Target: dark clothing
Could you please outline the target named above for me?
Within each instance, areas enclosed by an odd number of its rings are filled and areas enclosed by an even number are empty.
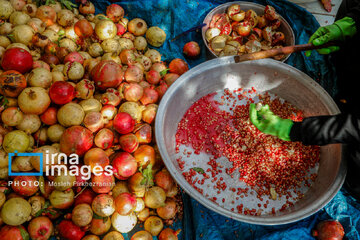
[[[360,200],[360,104],[359,89],[355,86],[359,84],[360,78],[359,72],[360,64],[360,0],[344,0],[338,12],[337,20],[342,18],[348,16],[355,20],[357,29],[357,34],[351,38],[347,39],[345,43],[340,46],[340,50],[331,56],[336,68],[338,79],[338,94],[335,99],[342,113],[334,116],[321,116],[305,118],[302,122],[294,123],[290,135],[291,141],[300,141],[307,145],[323,145],[335,143],[340,143],[347,144],[347,149],[346,158],[348,167],[348,171],[345,185],[353,196]]]

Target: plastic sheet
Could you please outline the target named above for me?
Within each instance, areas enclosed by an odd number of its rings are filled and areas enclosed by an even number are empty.
[[[290,224],[278,226],[262,226],[244,223],[229,219],[209,210],[185,194],[183,195],[184,201],[184,217],[182,221],[175,222],[173,229],[183,229],[178,239],[221,240],[246,239],[277,240],[284,239],[288,240],[295,239],[314,239],[311,235],[311,231],[319,221],[327,219],[338,219],[343,225],[348,239],[360,239],[360,204],[343,189],[342,189],[328,205],[315,214],[303,220]],[[130,19],[137,17],[143,18],[150,26],[158,26],[166,31],[167,39],[163,46],[158,49],[163,55],[163,60],[169,61],[175,58],[184,58],[182,54],[182,46],[189,41],[197,41],[200,45],[202,53],[200,59],[187,61],[191,67],[206,61],[206,48],[203,43],[200,32],[193,32],[173,42],[169,41],[184,31],[201,23],[210,10],[227,1],[221,0],[157,0],[151,1],[136,0],[132,1],[115,1],[125,9],[126,17]],[[265,0],[254,0],[254,2],[265,5],[270,4],[287,20],[292,27],[296,37],[296,44],[306,43],[313,32],[320,26],[312,15],[304,9],[294,4],[284,0],[269,1]],[[317,81],[334,97],[336,90],[336,80],[335,71],[327,56],[322,56],[314,52],[310,58],[306,58],[303,53],[292,54],[287,63],[301,70]],[[106,11],[106,6],[114,2],[97,0],[93,1],[99,14]],[[123,234],[129,240],[132,234]]]

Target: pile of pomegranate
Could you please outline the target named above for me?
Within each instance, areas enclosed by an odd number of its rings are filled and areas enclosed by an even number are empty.
[[[241,55],[247,53],[252,53],[270,49],[282,47],[285,42],[285,34],[279,30],[281,23],[280,16],[272,6],[268,5],[265,7],[263,15],[259,15],[252,9],[246,11],[242,10],[239,4],[232,4],[225,13],[214,14],[210,22],[209,27],[206,31],[205,36],[211,50],[218,56]],[[273,57],[277,60],[284,59],[284,55]]]
[[[1,59],[0,82],[0,240],[18,240],[22,239],[45,240],[54,235],[61,239],[73,240],[124,239],[122,233],[129,233],[139,222],[145,229],[130,236],[132,240],[145,240],[157,235],[160,240],[177,239],[178,232],[169,227],[181,213],[181,201],[178,187],[164,166],[156,145],[154,135],[154,121],[159,102],[168,88],[177,78],[189,69],[184,59],[174,59],[168,65],[161,60],[161,54],[149,46],[160,47],[164,42],[167,34],[157,26],[149,27],[143,19],[137,18],[129,20],[124,17],[124,10],[120,5],[112,4],[107,7],[106,14],[94,15],[96,7],[90,2],[82,1],[78,9],[66,0],[60,2],[46,1],[49,5],[36,5],[42,1],[20,0],[0,0],[0,55]],[[77,166],[88,166],[91,172],[91,179],[86,179],[83,173],[73,176],[58,170],[54,175],[32,176],[9,176],[8,154],[16,152],[21,153],[29,152],[56,155],[56,163],[44,161],[42,167],[38,156],[13,156],[10,168],[12,173],[37,172],[53,165],[59,165],[68,170],[71,166],[70,162],[65,163],[59,154],[78,155],[80,161]],[[100,166],[106,170],[111,165],[114,174],[95,174]]]

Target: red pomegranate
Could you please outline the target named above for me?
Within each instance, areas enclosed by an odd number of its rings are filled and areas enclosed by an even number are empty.
[[[137,170],[137,163],[135,159],[130,153],[124,152],[119,152],[121,153],[117,153],[112,162],[114,176],[119,179],[122,180],[126,179],[134,174]]]
[[[11,48],[7,50],[6,50],[3,56],[1,65],[2,67],[5,71],[10,70],[15,70],[21,73],[25,73],[32,69],[33,63],[33,59],[30,53],[27,51],[21,48]]]
[[[58,109],[54,107],[49,107],[44,113],[40,115],[40,118],[43,123],[49,125],[49,126],[53,125],[57,123],[57,113]]]
[[[64,64],[68,62],[72,63],[73,62],[78,62],[82,64],[84,63],[84,60],[81,54],[77,52],[72,52],[67,55],[66,56],[64,59]]]
[[[49,239],[54,229],[53,225],[51,221],[48,217],[44,216],[39,216],[41,217],[37,217],[31,220],[28,226],[28,231],[32,240],[45,240]]]
[[[5,225],[1,228],[0,233],[0,239],[3,240],[22,240],[24,239],[21,233],[21,229],[23,230],[25,234],[24,235],[28,237],[29,237],[28,233],[27,233],[25,228],[22,225],[18,226],[13,226]]]
[[[60,147],[61,151],[68,155],[72,153],[75,153],[82,157],[92,146],[93,144],[93,135],[91,131],[81,126],[73,126],[69,128],[65,130],[65,131],[62,135],[60,141]]]
[[[56,81],[56,82],[52,84],[49,90],[49,95],[53,103],[54,102],[56,104],[63,105],[72,101],[75,96],[75,88],[70,83],[63,81]]]
[[[118,132],[121,134],[126,134],[132,132],[134,129],[135,124],[135,120],[132,118],[130,114],[123,112],[119,112],[115,117],[113,122],[113,126],[117,132]]]
[[[81,240],[82,238],[85,234],[85,232],[81,230],[81,228],[76,225],[71,221],[67,220],[63,220],[58,226],[58,230],[60,235],[63,239],[72,240]]]
[[[100,89],[100,90],[104,90],[108,88],[115,88],[119,86],[123,79],[124,75],[124,74],[119,64],[111,60],[100,61],[92,70],[91,73],[92,80],[94,81],[96,87]]]
[[[96,196],[96,193],[90,189],[85,189],[80,195],[79,194],[75,200],[74,206],[75,206],[79,204],[85,203],[91,205],[93,200]]]
[[[39,188],[37,184],[36,185],[37,179],[35,176],[16,176],[14,180],[14,184],[12,185],[12,189],[18,194],[22,195],[23,196],[31,196],[37,192]]]
[[[344,229],[340,222],[335,220],[326,220],[321,222],[320,222],[313,231],[312,234],[315,237],[320,240],[339,240],[343,239],[345,232],[344,234]]]
[[[189,70],[189,68],[187,64],[184,60],[177,58],[175,59],[174,59],[170,62],[169,67],[171,73],[175,73],[179,75],[181,75],[185,73],[185,72]]]
[[[193,41],[186,43],[183,48],[183,54],[187,57],[191,59],[195,59],[195,58],[199,57],[200,53],[200,47],[198,43]]]

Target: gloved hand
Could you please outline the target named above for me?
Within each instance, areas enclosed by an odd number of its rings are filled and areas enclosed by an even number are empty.
[[[310,37],[309,42],[316,46],[324,44],[330,41],[345,41],[346,37],[351,37],[356,34],[356,27],[355,22],[352,18],[348,17],[344,17],[330,25],[323,27],[321,27]],[[339,46],[332,46],[316,50],[321,54],[328,54],[332,52],[340,50]],[[311,51],[306,51],[305,55],[308,57],[311,55]]]
[[[291,141],[290,136],[290,130],[293,125],[293,121],[289,119],[283,119],[277,116],[272,112],[270,110],[268,105],[262,106],[260,110],[256,110],[256,104],[250,104],[250,113],[249,111],[250,120],[254,125],[257,128],[263,133],[272,135],[277,137],[285,141]]]

